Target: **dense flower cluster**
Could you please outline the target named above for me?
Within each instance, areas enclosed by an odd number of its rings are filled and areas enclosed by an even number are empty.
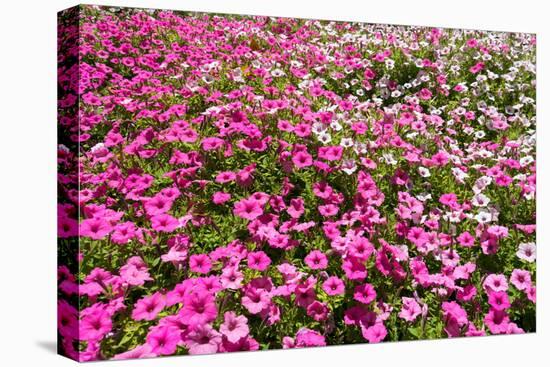
[[[63,353],[81,361],[303,347],[356,343],[535,332],[536,270],[535,219],[535,35],[245,16],[220,16],[180,12],[83,6],[60,15],[59,100],[59,334]]]

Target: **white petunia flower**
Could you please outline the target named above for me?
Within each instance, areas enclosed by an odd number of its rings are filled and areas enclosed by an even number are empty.
[[[339,131],[342,130],[342,125],[336,121],[334,121],[330,123],[330,127],[335,131]]]
[[[424,202],[432,198],[431,194],[429,193],[424,193],[416,196],[416,198],[420,201]]]
[[[490,212],[486,211],[481,211],[476,215],[475,214],[474,218],[477,222],[481,224],[485,224],[491,222],[492,218],[492,216]]]
[[[318,141],[325,145],[331,142],[332,138],[331,138],[330,134],[323,132],[317,136]]]
[[[518,248],[516,255],[521,259],[531,263],[535,261],[536,259],[536,244],[533,242],[530,242],[526,243],[521,243]]]
[[[380,160],[385,162],[387,164],[393,165],[397,164],[397,161],[396,161],[391,153],[384,153],[380,159]]]
[[[534,158],[531,156],[525,156],[520,159],[519,162],[522,167],[526,167],[527,166],[533,162],[534,162]]]
[[[286,75],[284,71],[280,69],[275,69],[271,71],[271,75],[274,77],[280,77]]]
[[[477,207],[485,207],[489,204],[490,200],[487,196],[481,193],[475,195],[472,201],[472,204]]]
[[[420,166],[418,169],[420,176],[426,178],[431,176],[431,174],[428,168]]]
[[[326,127],[323,123],[317,122],[312,125],[312,132],[317,135],[325,133],[326,129]]]
[[[350,175],[352,174],[357,170],[357,166],[355,161],[353,160],[345,160],[342,164],[340,169],[348,175]]]
[[[354,143],[353,139],[349,138],[342,138],[340,142],[340,145],[345,148],[353,147]]]

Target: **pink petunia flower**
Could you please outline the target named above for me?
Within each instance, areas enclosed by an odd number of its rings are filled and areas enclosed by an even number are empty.
[[[517,252],[516,253],[517,257],[521,259],[531,263],[535,261],[536,259],[536,245],[533,241],[528,243],[522,243],[520,244]]]
[[[356,286],[355,289],[354,294],[354,298],[355,300],[364,304],[369,304],[376,299],[377,294],[374,288],[375,287],[370,284],[366,283],[365,284]]]
[[[227,289],[237,289],[241,288],[241,284],[244,279],[243,273],[239,271],[237,266],[229,266],[222,269],[222,274],[220,280],[222,286]]]
[[[111,331],[113,325],[111,316],[104,307],[94,307],[95,305],[81,312],[81,319],[79,323],[79,336],[80,340],[91,341],[101,340],[107,333]],[[101,304],[96,304],[96,305],[101,306]]]
[[[210,354],[218,352],[218,350],[222,341],[222,335],[214,329],[208,324],[199,324],[189,333],[188,333],[183,342],[187,347],[190,355],[199,354]]]
[[[228,171],[224,171],[226,172],[221,172],[216,176],[215,181],[217,183],[225,183],[233,181],[236,179],[236,175],[234,172]]]
[[[314,320],[319,321],[325,320],[327,318],[329,310],[326,304],[323,303],[318,301],[314,301],[308,305],[306,311],[307,311],[307,315],[313,318]]]
[[[498,292],[489,292],[488,298],[488,302],[495,310],[502,311],[507,309],[511,307],[509,300],[509,298],[506,292],[500,291]]]
[[[91,219],[86,219],[81,222],[79,231],[80,235],[91,238],[95,240],[100,240],[107,236],[113,229],[112,225],[106,220],[101,218],[89,218]]]
[[[342,266],[347,278],[351,280],[364,280],[367,276],[367,270],[364,264],[359,260],[353,257],[349,257],[343,262]]]
[[[457,238],[459,244],[464,247],[472,247],[474,244],[474,237],[468,232],[462,232]]]
[[[326,342],[325,337],[316,331],[305,328],[301,328],[297,333],[295,339],[295,347],[300,348],[306,347],[325,346]]]
[[[263,214],[263,210],[257,200],[251,199],[244,199],[236,203],[235,203],[233,211],[235,215],[240,217],[244,219],[253,220]]]
[[[323,216],[325,217],[329,217],[334,216],[338,213],[339,209],[340,208],[336,205],[332,204],[325,204],[327,205],[322,205],[318,206],[319,213]]]
[[[182,322],[187,325],[194,326],[212,322],[217,316],[218,312],[214,297],[211,293],[204,291],[198,291],[190,294],[184,297],[183,306],[179,312]]]
[[[343,281],[339,278],[335,276],[331,276],[325,280],[322,285],[322,287],[325,292],[326,293],[331,296],[343,295],[345,292],[345,286]]]
[[[151,352],[156,355],[171,355],[175,353],[179,342],[181,341],[181,330],[177,327],[165,325],[159,325],[150,329],[149,333],[147,335],[146,339],[147,345],[151,347]]]
[[[231,343],[227,338],[223,338],[222,341],[221,351],[227,352],[246,351],[252,351],[259,350],[260,345],[253,337],[248,336],[238,340],[237,342]]]
[[[505,276],[502,274],[489,274],[485,279],[483,283],[483,286],[486,292],[497,292],[501,291],[506,292],[508,289],[508,283]]]
[[[144,201],[144,207],[148,215],[153,216],[163,214],[170,210],[172,205],[173,201],[164,196],[160,195],[157,195]]]
[[[421,314],[421,308],[417,301],[413,298],[406,297],[402,297],[402,308],[399,314],[399,317],[407,321],[411,322],[415,321],[417,317]]]
[[[302,151],[297,153],[293,156],[292,161],[296,167],[301,168],[310,167],[313,163],[312,156],[306,152]]]
[[[218,205],[219,205],[223,204],[231,199],[231,194],[220,191],[216,192],[212,195],[212,202]]]
[[[140,286],[144,285],[146,281],[153,280],[148,272],[146,266],[144,269],[143,267],[139,268],[133,264],[126,264],[120,268],[120,275],[125,282],[130,285],[135,286]]]
[[[233,311],[229,311],[224,313],[224,322],[220,326],[220,331],[223,336],[227,338],[230,343],[236,343],[243,338],[247,337],[249,333],[248,321],[246,317],[242,315],[238,316]]]
[[[328,260],[325,254],[318,250],[313,250],[306,256],[304,260],[308,267],[314,270],[323,269],[325,269],[328,265]]]
[[[271,263],[271,259],[262,251],[258,251],[256,252],[249,252],[247,257],[248,267],[255,270],[262,271],[266,270],[269,266]]]
[[[343,151],[343,147],[339,146],[329,146],[327,147],[320,147],[318,153],[318,157],[327,161],[337,161],[341,159],[342,157]]]
[[[212,263],[208,255],[204,254],[194,254],[196,255],[191,255],[189,259],[189,269],[194,272],[202,274],[206,274],[209,273],[212,267]]]
[[[387,330],[383,323],[377,323],[369,327],[367,327],[361,326],[361,329],[363,337],[371,343],[378,343],[382,341],[387,335]]]
[[[271,298],[269,294],[266,290],[258,288],[250,287],[246,291],[241,300],[242,305],[252,314],[258,314],[268,307],[271,302]]]
[[[151,220],[152,227],[155,231],[164,232],[172,232],[181,225],[180,224],[179,221],[175,218],[168,214],[160,214],[152,217]]]
[[[293,218],[300,218],[300,217],[305,211],[304,204],[304,200],[301,198],[295,198],[291,199],[290,204],[287,209],[287,213]]]
[[[510,281],[518,290],[522,290],[523,291],[528,289],[532,284],[531,275],[529,271],[525,270],[518,269],[514,269],[511,274]]]
[[[153,353],[151,347],[147,344],[143,344],[136,347],[126,352],[121,353],[117,354],[112,357],[113,360],[125,360],[129,359],[148,358],[156,357],[157,355]]]
[[[487,326],[492,334],[502,334],[507,332],[510,319],[506,311],[493,309],[490,309],[488,313],[484,316],[484,321]]]

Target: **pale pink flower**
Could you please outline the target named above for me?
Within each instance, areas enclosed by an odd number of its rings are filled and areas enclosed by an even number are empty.
[[[233,311],[229,311],[224,313],[224,322],[220,326],[220,331],[222,335],[226,337],[229,342],[233,343],[237,343],[241,339],[248,336],[249,332],[248,321],[246,317],[242,315],[238,316]]]

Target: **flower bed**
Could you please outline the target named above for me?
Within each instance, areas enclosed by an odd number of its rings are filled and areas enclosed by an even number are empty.
[[[536,288],[535,201],[535,35],[291,19],[82,6],[60,13],[59,104],[59,334],[62,354],[82,361],[223,352],[534,332]]]

